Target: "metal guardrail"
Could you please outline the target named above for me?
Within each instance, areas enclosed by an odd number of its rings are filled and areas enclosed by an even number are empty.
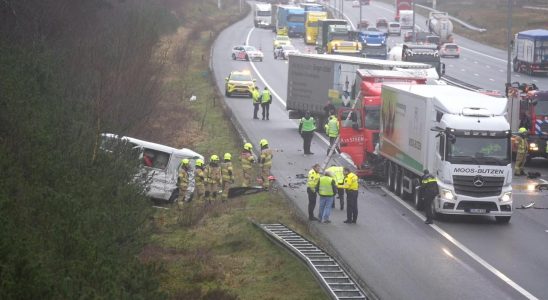
[[[449,16],[449,19],[456,22],[469,29],[472,30],[480,32],[486,32],[487,30],[487,29],[474,26],[461,20],[451,16]],[[414,4],[417,6],[424,9],[435,12],[439,12],[439,11],[429,7],[417,4]]]
[[[463,81],[447,75],[444,75],[440,78],[444,81],[451,85],[463,88],[469,90],[474,91],[478,91],[482,90],[482,88],[465,82]]]
[[[361,288],[334,258],[316,245],[283,224],[254,224],[266,233],[269,238],[289,250],[304,262],[306,263],[331,299],[346,300],[364,300],[369,299]]]

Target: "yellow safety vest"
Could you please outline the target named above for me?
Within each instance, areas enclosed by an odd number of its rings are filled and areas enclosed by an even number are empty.
[[[358,177],[355,173],[350,172],[346,177],[344,181],[344,188],[347,190],[356,190],[356,192],[359,188]]]
[[[345,169],[341,166],[333,166],[328,168],[325,170],[332,173],[337,184],[337,187],[342,188],[344,187],[344,174],[343,169]]]
[[[335,194],[334,190],[333,192],[332,182],[335,180],[331,177],[327,176],[321,176],[319,180],[319,188],[318,192],[320,196],[334,196]]]
[[[304,132],[308,132],[313,131],[316,129],[315,122],[313,117],[311,117],[308,119],[307,119],[303,117],[301,120],[302,126],[301,130]]]
[[[320,175],[321,174],[317,173],[314,169],[311,169],[308,174],[307,187],[311,188],[314,191],[319,181]]]
[[[270,102],[271,98],[271,95],[269,90],[263,90],[262,93],[261,101],[262,103],[266,103]]]
[[[422,184],[425,184],[433,182],[437,182],[437,179],[433,177],[429,177],[427,178],[426,178],[422,180]]]
[[[252,96],[254,104],[255,103],[259,103],[261,102],[260,99],[260,94],[258,90],[254,89],[252,92]]]
[[[337,119],[337,118],[332,116],[329,120],[325,127],[326,128],[326,132],[329,137],[337,137],[339,134],[339,123]]]

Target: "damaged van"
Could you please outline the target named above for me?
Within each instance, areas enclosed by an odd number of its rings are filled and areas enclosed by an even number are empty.
[[[108,152],[112,150],[114,143],[122,141],[128,144],[135,152],[141,164],[141,170],[136,178],[146,181],[146,195],[153,199],[162,200],[172,202],[176,200],[178,196],[178,189],[177,185],[178,175],[181,160],[186,158],[190,160],[193,169],[196,159],[205,159],[202,155],[186,148],[178,149],[163,145],[145,141],[130,137],[120,137],[117,135],[103,132],[102,136],[101,149]],[[194,188],[194,180],[193,176],[194,172],[190,172],[191,174],[190,178],[189,192],[192,192]]]

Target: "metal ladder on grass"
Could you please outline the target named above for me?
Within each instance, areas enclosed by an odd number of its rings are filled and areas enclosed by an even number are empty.
[[[292,252],[305,262],[331,298],[340,300],[369,299],[362,290],[335,259],[317,246],[289,228],[282,224],[255,224],[260,228],[272,239]]]

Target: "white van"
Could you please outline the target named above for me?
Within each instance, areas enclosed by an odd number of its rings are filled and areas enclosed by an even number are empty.
[[[163,145],[145,141],[129,137],[120,137],[114,134],[107,133],[103,133],[102,138],[101,149],[105,151],[111,151],[113,142],[121,140],[130,144],[131,149],[135,149],[142,166],[141,171],[137,176],[138,180],[146,179],[146,195],[153,199],[163,200],[171,202],[176,200],[178,196],[177,180],[181,160],[186,158],[190,160],[193,168],[196,159],[205,159],[202,155],[186,148],[178,149]],[[194,190],[193,176],[191,176],[190,192]]]
[[[271,4],[260,3],[256,3],[255,5],[254,14],[254,26],[257,27],[270,28],[271,26],[271,20],[272,8]]]

